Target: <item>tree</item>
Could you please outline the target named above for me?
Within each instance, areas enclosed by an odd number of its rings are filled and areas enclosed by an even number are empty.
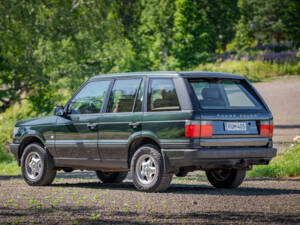
[[[188,0],[176,0],[176,11],[174,15],[174,43],[172,47],[174,57],[178,62],[180,68],[189,68],[197,64],[202,61],[209,51],[214,48],[210,40],[210,35],[212,32],[212,26],[208,22],[205,11],[201,6],[198,1]]]
[[[175,9],[174,0],[150,0],[142,2],[142,7],[143,9],[141,13],[139,30],[138,34],[140,38],[139,42],[140,48],[139,60],[143,63],[143,67],[148,70],[166,70],[172,67],[170,63],[169,59],[171,55],[171,50],[173,42],[173,26],[174,18],[173,18]]]
[[[236,42],[242,46],[248,43],[245,40],[247,36],[250,41],[252,39],[256,41],[257,44],[263,44],[275,42],[279,43],[293,40],[297,46],[299,42],[299,36],[300,28],[299,24],[300,20],[299,11],[299,0],[267,0],[263,1],[257,0],[239,0],[239,5],[241,12],[241,18],[237,26],[238,31],[238,35],[236,37]],[[238,40],[242,36],[244,36],[242,43]]]
[[[65,78],[65,88],[75,90],[85,80],[95,74],[113,71],[125,71],[134,70],[137,65],[132,45],[124,35],[126,34],[123,23],[126,16],[119,18],[120,9],[113,2],[105,0],[99,1],[27,1],[20,3],[16,0],[10,1],[2,1],[0,5],[1,20],[0,33],[1,52],[0,57],[0,112],[3,111],[16,101],[20,100],[22,93],[26,92],[29,99],[35,103],[37,111],[50,111],[57,98],[58,93],[54,92],[56,83],[60,78]]]

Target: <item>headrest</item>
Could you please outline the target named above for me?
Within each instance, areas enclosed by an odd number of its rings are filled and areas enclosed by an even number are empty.
[[[173,92],[175,91],[168,91],[168,92],[164,90],[162,92],[161,90],[162,99],[167,100],[174,100],[175,93]]]
[[[204,99],[208,98],[213,99],[219,99],[219,93],[217,89],[215,88],[204,88],[202,91],[202,95]]]

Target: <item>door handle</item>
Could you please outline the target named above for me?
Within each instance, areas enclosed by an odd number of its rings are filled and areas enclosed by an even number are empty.
[[[129,125],[131,128],[136,128],[142,123],[138,122],[130,122]]]
[[[90,130],[96,130],[94,129],[98,126],[97,125],[96,123],[88,123],[87,126]]]

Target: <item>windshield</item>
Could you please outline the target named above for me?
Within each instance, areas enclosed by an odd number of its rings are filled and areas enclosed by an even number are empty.
[[[261,105],[249,91],[245,87],[240,81],[228,80],[201,80],[189,80],[190,83],[195,93],[200,104],[201,108],[208,109],[262,109]]]

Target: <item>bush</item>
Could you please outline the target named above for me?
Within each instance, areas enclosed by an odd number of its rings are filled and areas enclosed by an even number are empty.
[[[299,176],[300,174],[300,142],[291,145],[285,148],[283,152],[278,154],[270,163],[269,165],[265,166],[262,165],[254,166],[253,170],[248,172],[247,175],[251,177],[286,177]]]
[[[4,112],[5,113],[0,114],[0,163],[4,161],[9,162],[13,161],[13,159],[14,159],[12,155],[9,151],[9,147],[8,145],[10,141],[11,143],[12,134],[15,123],[20,120],[31,117],[31,116],[35,116],[35,114],[31,112],[31,108],[29,103],[27,100],[23,100],[21,103],[17,103],[15,104]]]
[[[212,63],[205,64],[201,64],[193,70],[200,71],[208,71],[221,72],[239,74],[245,77],[251,81],[261,81],[264,79],[278,76],[283,75],[293,75],[300,74],[300,66],[295,63],[281,63],[260,61],[258,60],[252,61],[240,60],[242,61],[234,60],[226,60],[228,61]]]

